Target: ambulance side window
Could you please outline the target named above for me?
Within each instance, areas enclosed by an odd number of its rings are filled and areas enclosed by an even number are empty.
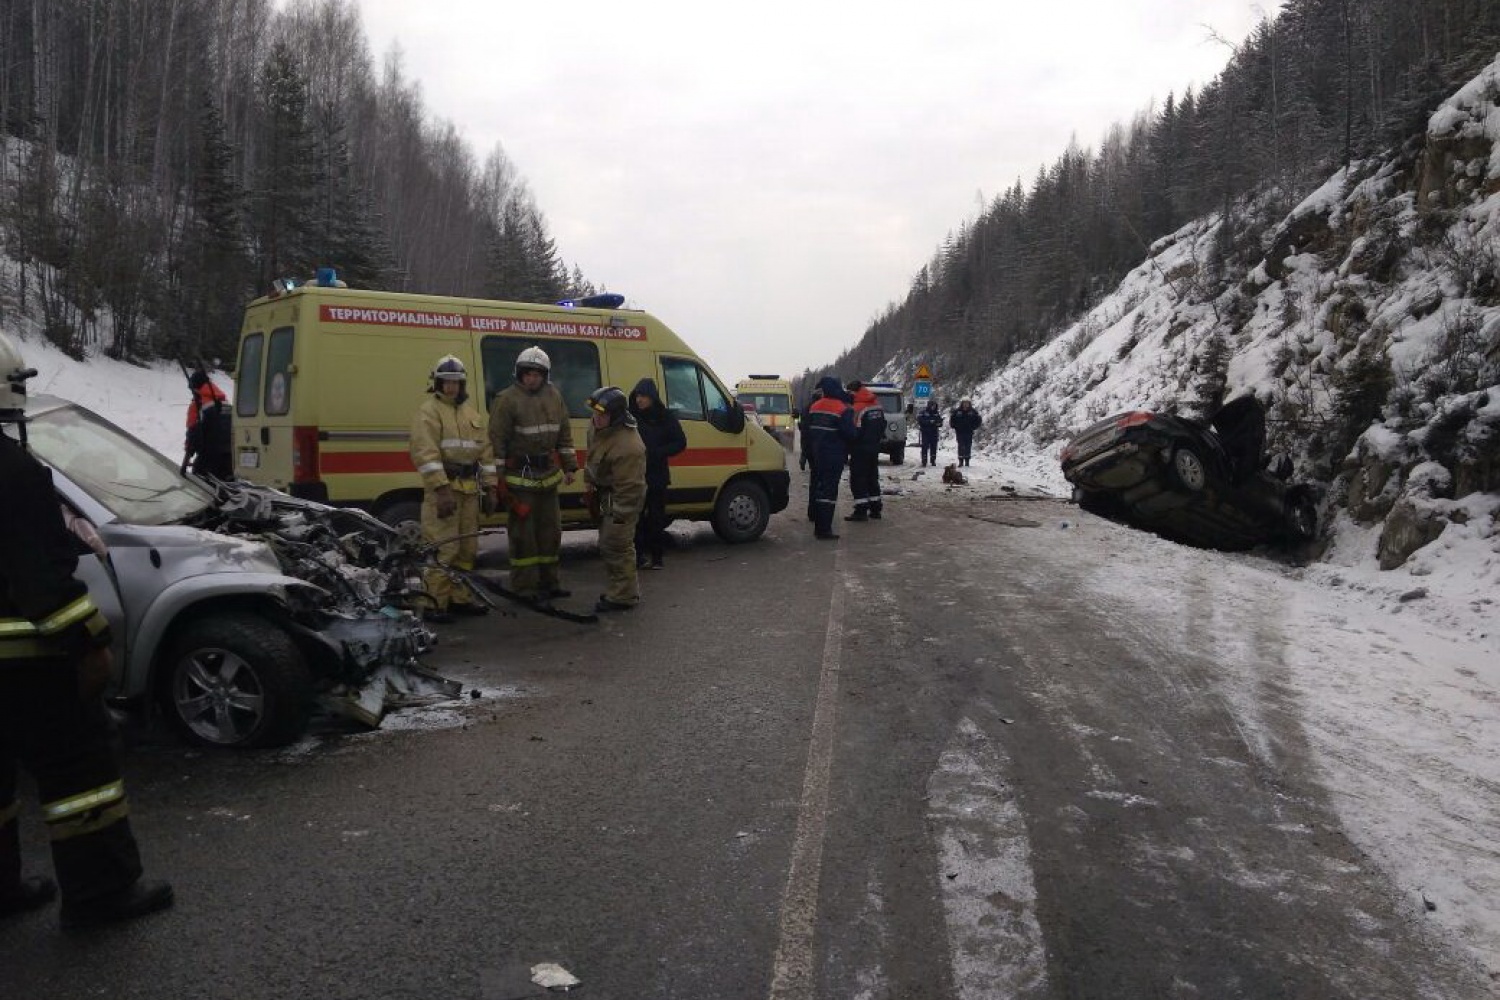
[[[235,402],[237,415],[247,417],[257,415],[261,385],[261,371],[264,348],[264,334],[255,333],[246,336],[242,344],[240,356],[236,371],[236,381]]]
[[[587,341],[551,341],[539,342],[535,339],[498,336],[486,336],[481,343],[481,355],[485,381],[484,407],[488,410],[497,394],[514,383],[515,361],[520,352],[531,346],[539,346],[545,351],[551,364],[550,381],[561,392],[571,418],[587,419],[590,414],[586,401],[589,395],[602,385],[597,344]]]
[[[287,327],[273,331],[270,337],[267,353],[264,411],[267,416],[284,416],[290,411],[292,390],[291,378],[287,370],[292,364],[294,341],[294,328]]]
[[[661,361],[665,387],[664,402],[680,419],[707,421],[718,429],[730,433],[739,433],[744,427],[744,412],[737,402],[732,402],[730,398],[700,365],[689,360],[663,357]]]

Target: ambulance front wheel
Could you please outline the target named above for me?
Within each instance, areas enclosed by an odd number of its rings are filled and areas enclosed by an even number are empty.
[[[765,489],[751,479],[738,479],[725,486],[718,497],[712,518],[712,525],[716,534],[727,543],[736,544],[755,540],[764,533],[770,517],[770,503]]]

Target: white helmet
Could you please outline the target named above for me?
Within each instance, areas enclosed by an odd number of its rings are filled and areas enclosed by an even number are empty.
[[[515,378],[519,382],[525,369],[531,369],[540,370],[544,376],[544,380],[550,380],[550,357],[538,346],[532,346],[520,352],[517,358],[515,366]]]
[[[431,382],[430,391],[434,393],[441,393],[441,386],[442,382],[455,381],[459,383],[458,401],[463,403],[467,398],[466,386],[467,378],[466,368],[462,360],[452,354],[439,358],[430,374]]]
[[[467,381],[466,369],[461,359],[450,354],[438,360],[431,373],[431,377],[434,381],[443,380],[450,380]]]
[[[24,419],[26,396],[25,381],[37,374],[35,369],[25,367],[21,353],[9,336],[0,331],[0,421],[18,421]]]

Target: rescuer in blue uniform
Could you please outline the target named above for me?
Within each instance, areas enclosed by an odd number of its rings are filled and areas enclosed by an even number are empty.
[[[805,448],[810,455],[811,468],[809,504],[809,515],[814,524],[815,537],[822,540],[836,540],[839,536],[831,530],[836,509],[839,483],[853,443],[857,436],[852,401],[835,376],[824,376],[817,385],[822,395],[808,406],[804,420]]]

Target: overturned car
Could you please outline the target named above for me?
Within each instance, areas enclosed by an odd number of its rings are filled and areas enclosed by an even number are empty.
[[[1245,550],[1264,543],[1294,545],[1311,540],[1317,533],[1317,496],[1312,485],[1290,483],[1291,463],[1284,456],[1268,470],[1263,460],[1264,414],[1248,395],[1225,405],[1209,424],[1171,414],[1139,410],[1116,414],[1094,424],[1072,439],[1060,454],[1063,474],[1074,487],[1074,498],[1083,509],[1192,545],[1228,550]]]
[[[206,746],[244,748],[284,745],[300,737],[317,705],[374,727],[389,708],[459,695],[459,686],[422,668],[417,661],[435,640],[406,605],[421,591],[420,571],[430,556],[419,540],[356,510],[329,507],[257,487],[188,478],[156,451],[87,409],[61,399],[35,395],[28,399],[26,432],[32,452],[53,470],[54,485],[80,544],[79,576],[88,583],[92,598],[111,621],[117,674],[111,693],[115,703],[159,713],[189,740]]]

